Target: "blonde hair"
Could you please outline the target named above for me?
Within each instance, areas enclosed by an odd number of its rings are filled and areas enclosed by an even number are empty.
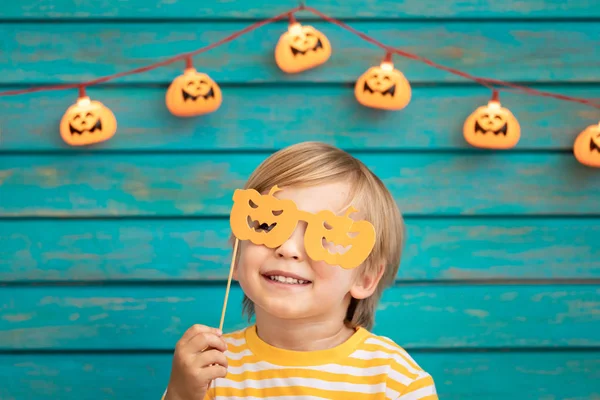
[[[252,188],[262,193],[269,190],[274,185],[281,187],[308,187],[336,181],[351,182],[350,200],[352,204],[361,211],[363,218],[371,222],[375,227],[377,240],[371,253],[364,263],[361,273],[376,274],[380,272],[380,267],[384,268],[383,274],[373,294],[365,299],[352,298],[346,314],[345,323],[351,327],[361,326],[369,330],[373,327],[376,308],[384,289],[394,283],[399,266],[404,240],[405,229],[401,214],[392,196],[381,180],[360,161],[348,153],[334,146],[318,142],[303,142],[282,149],[274,153],[262,162],[253,172],[246,183],[244,189]],[[254,314],[254,303],[245,295],[243,301],[243,312],[250,320]]]

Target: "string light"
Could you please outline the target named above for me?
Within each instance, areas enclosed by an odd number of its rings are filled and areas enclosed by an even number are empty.
[[[331,55],[331,46],[327,37],[311,26],[303,26],[295,20],[294,13],[300,10],[305,10],[356,35],[366,41],[386,51],[386,57],[390,58],[390,62],[382,62],[378,68],[382,73],[401,72],[393,68],[391,61],[391,54],[422,62],[430,66],[473,81],[492,90],[497,99],[498,91],[510,88],[532,95],[552,98],[564,101],[574,102],[600,109],[600,103],[587,99],[539,90],[496,79],[479,77],[467,73],[454,68],[444,66],[419,55],[388,46],[334,18],[330,17],[311,7],[301,5],[276,16],[256,22],[220,40],[191,52],[183,53],[153,64],[79,83],[40,86],[0,92],[0,96],[8,96],[43,91],[80,88],[80,95],[76,103],[69,108],[61,120],[60,132],[64,141],[73,145],[85,145],[110,139],[116,133],[116,120],[112,112],[101,103],[81,94],[86,87],[103,83],[121,77],[146,72],[182,60],[191,60],[192,56],[202,53],[232,41],[239,37],[260,27],[288,17],[290,21],[287,31],[280,38],[275,49],[275,59],[278,66],[287,73],[296,73],[325,63]],[[502,107],[498,101],[491,100],[487,106],[479,107],[465,122],[463,132],[465,139],[474,146],[488,148],[511,148],[518,142],[520,135],[520,128],[516,119],[508,109]],[[507,131],[492,135],[480,135],[478,139],[486,136],[487,140],[482,142],[474,140],[476,126],[471,124],[471,119],[484,116],[486,112],[494,117],[504,115],[508,122]],[[587,165],[596,167],[600,161],[592,161],[579,151],[586,146],[577,146],[589,139],[587,146],[592,152],[597,151],[595,147],[600,139],[594,132],[600,134],[598,126],[592,125],[579,134],[576,140],[574,151],[578,160]],[[69,127],[68,122],[75,122],[75,117],[79,116],[78,121],[89,113],[91,117],[97,113],[101,116],[102,130],[86,131],[79,133]],[[354,90],[358,101],[369,107],[389,109],[399,109],[405,107],[410,100],[410,86],[406,80],[403,93],[406,104],[390,106],[380,102],[368,104],[356,95],[358,80]],[[190,116],[215,111],[220,105],[220,99],[204,110],[189,111],[185,112],[179,108],[170,106],[167,93],[166,103],[171,112],[180,116]],[[196,70],[186,70],[183,75],[174,80],[169,89],[176,86],[175,81],[188,73],[200,75]],[[292,40],[301,45],[291,46]],[[190,104],[186,104],[190,110]]]
[[[191,117],[214,112],[219,108],[222,102],[222,93],[220,87],[206,74],[198,72],[194,67],[191,56],[186,58],[186,66],[183,74],[175,78],[170,85],[165,95],[165,102],[168,109],[172,114],[181,117]]]
[[[520,126],[517,120],[510,110],[501,106],[499,99],[499,95],[497,90],[493,90],[492,97],[486,105],[478,107],[465,121],[463,128],[463,135],[466,140],[471,146],[490,149],[508,149],[514,147],[518,142],[520,138]]]
[[[67,109],[60,122],[59,131],[62,138],[66,143],[72,146],[82,146],[89,145],[105,141],[113,137],[117,129],[117,121],[112,111],[99,101],[93,101],[86,95],[84,86],[79,87],[79,95],[77,101]]]
[[[321,32],[311,26],[303,26],[297,21],[292,13],[289,13],[289,21],[288,30],[281,35],[275,48],[275,61],[278,67],[283,71],[290,74],[304,71],[318,66],[325,63],[330,57],[332,52],[331,45],[327,37]]]
[[[577,136],[573,146],[574,155],[578,162],[589,167],[600,168],[600,122],[596,125],[590,125]]]
[[[392,60],[392,54],[388,51],[385,57],[379,65],[370,68],[360,76],[355,85],[355,96],[359,103],[368,107],[389,110],[399,110],[407,106],[411,98],[411,88],[409,82],[399,70],[395,69]]]

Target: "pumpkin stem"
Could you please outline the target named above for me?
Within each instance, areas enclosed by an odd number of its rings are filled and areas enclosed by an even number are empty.
[[[85,85],[80,85],[79,88],[79,98],[87,97],[86,96]]]
[[[274,195],[274,193],[281,190],[277,185],[274,185],[270,190],[269,194],[270,196]]]
[[[492,92],[492,96],[491,101],[498,102],[499,100],[499,92],[495,89],[493,89]]]
[[[351,206],[346,210],[345,217],[349,217],[350,214],[358,212],[358,210],[352,206]]]
[[[290,12],[289,15],[289,25],[293,25],[293,24],[297,23],[297,20],[296,20],[294,15],[293,12]]]
[[[189,54],[185,59],[186,65],[185,69],[192,69],[193,67],[193,63],[192,58]]]

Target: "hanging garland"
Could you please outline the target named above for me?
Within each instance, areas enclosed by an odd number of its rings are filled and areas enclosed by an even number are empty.
[[[507,149],[515,147],[521,136],[520,126],[516,118],[508,108],[502,106],[499,100],[499,91],[511,88],[532,95],[547,97],[579,103],[600,109],[600,104],[588,99],[567,96],[535,89],[495,79],[478,77],[434,62],[421,56],[388,46],[334,18],[328,16],[311,7],[301,5],[281,14],[259,21],[212,44],[191,52],[183,53],[154,64],[76,84],[41,86],[25,89],[0,92],[0,96],[4,96],[43,91],[79,88],[78,101],[67,109],[60,122],[59,131],[62,139],[71,146],[83,146],[106,141],[116,135],[117,121],[111,110],[97,100],[92,100],[85,94],[85,88],[124,76],[141,73],[179,61],[185,61],[186,66],[182,74],[173,80],[165,95],[165,104],[170,113],[179,117],[193,117],[215,112],[222,104],[222,94],[218,84],[205,73],[197,71],[193,66],[192,57],[231,41],[266,24],[288,17],[289,21],[288,29],[280,37],[275,47],[274,55],[275,63],[283,71],[292,75],[324,64],[331,57],[332,47],[327,37],[312,26],[302,25],[294,18],[294,13],[301,10],[309,11],[327,21],[343,28],[384,50],[385,56],[379,66],[372,66],[357,79],[354,90],[356,100],[365,107],[387,110],[401,110],[409,104],[411,99],[411,85],[401,71],[394,68],[392,54],[412,59],[476,82],[492,90],[492,96],[487,105],[482,105],[466,118],[463,128],[463,135],[466,142],[475,147],[489,149]],[[577,137],[573,146],[573,153],[578,162],[591,168],[600,168],[600,124],[586,127]]]

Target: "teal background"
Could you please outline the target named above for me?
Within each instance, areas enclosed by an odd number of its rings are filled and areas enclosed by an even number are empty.
[[[353,81],[384,56],[380,49],[304,11],[297,18],[322,30],[332,42],[333,54],[325,66],[289,77],[276,68],[272,54],[278,37],[286,28],[286,21],[274,23],[194,58],[195,66],[220,83],[225,101],[215,114],[182,120],[170,115],[163,102],[167,86],[184,68],[181,62],[88,89],[88,94],[114,110],[119,130],[112,140],[86,149],[70,148],[59,137],[58,126],[62,114],[77,99],[75,89],[0,98],[0,399],[159,399],[167,383],[174,343],[193,322],[218,326],[230,259],[227,216],[233,191],[264,158],[281,147],[306,140],[321,140],[347,149],[369,165],[388,185],[406,218],[408,239],[396,285],[383,296],[374,331],[394,339],[434,376],[441,399],[600,399],[600,170],[581,166],[572,155],[572,143],[579,132],[600,119],[600,111],[584,105],[512,92],[501,92],[501,103],[512,110],[522,126],[522,138],[514,150],[494,152],[470,148],[461,135],[464,118],[490,98],[489,90],[416,61],[395,57],[394,63],[412,83],[413,99],[403,112],[382,112],[361,107],[353,97]],[[311,1],[306,3],[386,43],[476,75],[512,81],[568,95],[600,99],[600,0],[464,1],[412,0],[407,1]],[[296,7],[296,2],[238,0],[219,2],[184,0],[160,1],[22,0],[0,4],[0,90],[80,81],[139,67],[213,42],[255,21]],[[241,291],[234,285],[229,302],[225,330],[242,328]]]

